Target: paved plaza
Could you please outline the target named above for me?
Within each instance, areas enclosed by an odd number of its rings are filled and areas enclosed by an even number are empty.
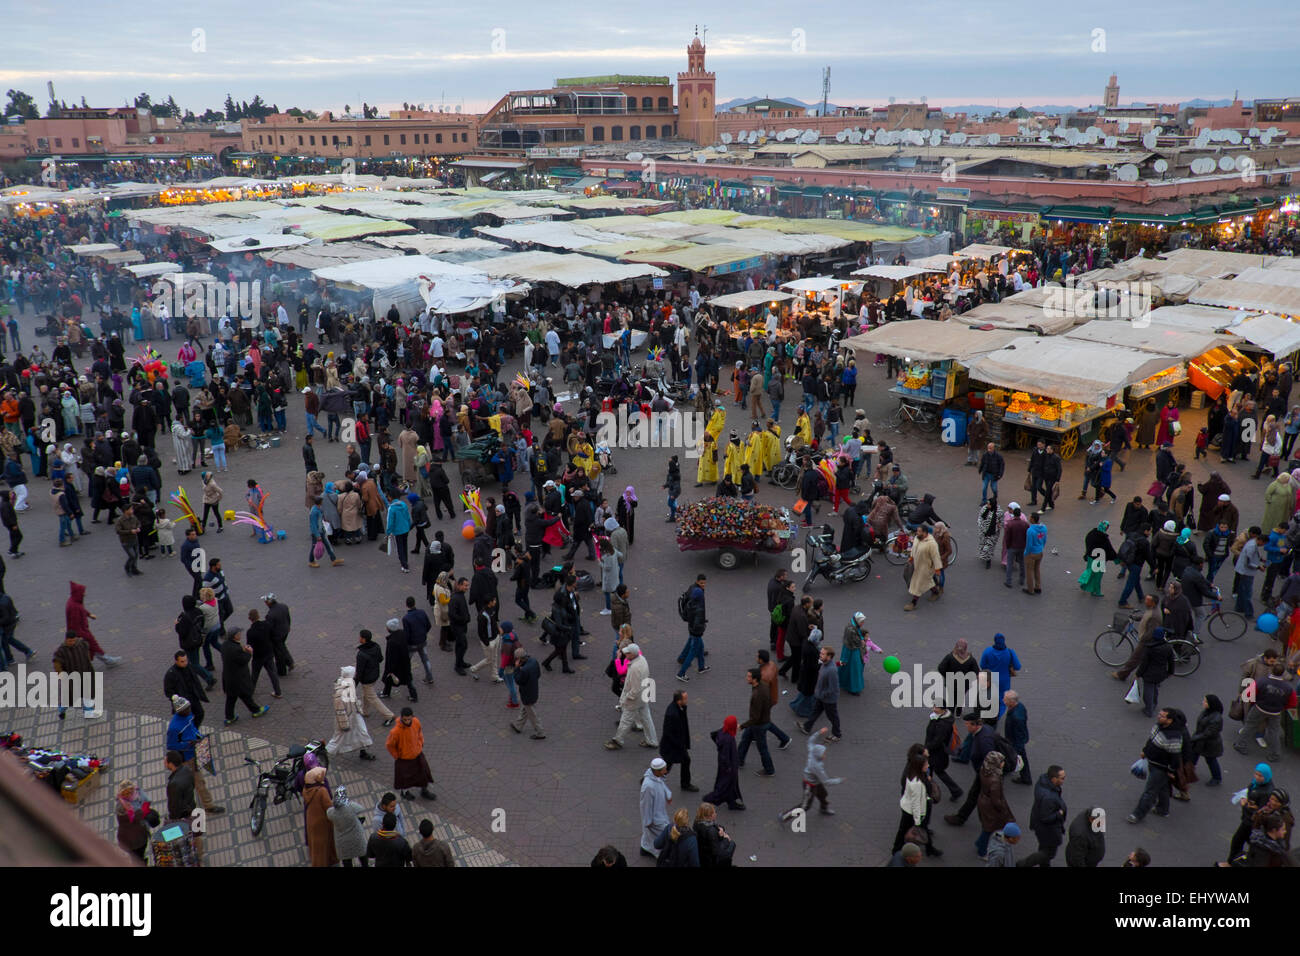
[[[1145,491],[1153,476],[1153,452],[1133,451],[1128,470],[1114,476],[1119,505],[1077,502],[1083,456],[1067,463],[1059,509],[1049,513],[1041,597],[1003,588],[998,567],[985,571],[975,558],[979,484],[964,452],[927,438],[900,438],[876,428],[894,446],[914,493],[932,492],[961,549],[942,599],[905,614],[901,571],[881,560],[863,583],[812,588],[826,603],[827,638],[838,654],[842,629],[856,609],[866,613],[873,640],[910,670],[914,662],[932,669],[960,636],[977,656],[1002,631],[1024,665],[1014,684],[1029,712],[1031,770],[1036,778],[1053,762],[1067,768],[1064,796],[1072,816],[1092,804],[1106,808],[1110,824],[1106,865],[1117,865],[1134,845],[1144,846],[1158,865],[1201,866],[1223,857],[1239,815],[1227,802],[1264,752],[1224,755],[1224,788],[1193,787],[1191,803],[1175,803],[1170,817],[1125,824],[1143,785],[1128,773],[1151,726],[1093,655],[1093,637],[1109,625],[1120,585],[1111,573],[1099,600],[1079,591],[1083,534],[1103,517],[1110,519],[1115,543],[1124,500]],[[405,806],[409,820],[429,814],[464,865],[585,865],[602,844],[614,843],[638,866],[638,786],[653,753],[633,745],[612,754],[601,748],[617,719],[605,669],[614,639],[596,591],[583,593],[587,646],[575,676],[543,672],[538,709],[548,736],[541,742],[510,732],[503,687],[454,675],[451,658],[430,642],[436,682],[416,689],[438,801]],[[288,539],[263,546],[238,526],[202,539],[210,557],[221,557],[240,624],[269,590],[293,611],[289,646],[299,665],[284,681],[285,700],[273,701],[264,679],[255,696],[272,708],[266,717],[220,728],[221,701],[216,693],[206,709],[223,767],[211,790],[230,812],[212,825],[210,862],[225,865],[303,865],[300,805],[272,808],[262,837],[249,833],[247,808],[254,778],[241,755],[279,756],[292,744],[333,733],[332,686],[340,665],[351,664],[360,627],[380,635],[410,594],[426,607],[419,574],[404,575],[372,542],[340,549],[343,567],[308,569],[300,397],[294,397],[281,448],[231,452],[225,507],[241,507],[245,478],[256,478],[270,494],[266,516]],[[47,661],[61,634],[69,580],[84,582],[95,635],[123,664],[106,675],[107,719],[86,726],[76,712],[61,724],[51,712],[0,713],[0,732],[17,729],[33,743],[94,751],[113,760],[112,782],[131,775],[161,802],[166,705],[161,680],[177,644],[172,625],[190,581],[175,556],[143,562],[143,577],[127,578],[112,527],[94,524],[92,536],[59,550],[44,478],[33,484],[32,509],[21,515],[27,557],[9,561],[6,585],[23,617],[17,633]],[[784,555],[722,572],[709,552],[679,553],[664,508],[665,451],[618,449],[604,491],[611,500],[630,483],[640,498],[635,539],[626,568],[635,631],[658,686],[657,722],[677,687],[688,689],[694,779],[707,792],[717,765],[709,735],[730,713],[745,721],[749,696],[743,673],[767,642],[766,583]],[[830,791],[835,817],[812,816],[805,833],[793,833],[776,818],[798,798],[806,744],[784,702],[795,694],[787,681],[773,719],[795,739],[787,752],[774,752],[776,776],[759,779],[753,753],[740,779],[748,810],[719,814],[737,846],[737,865],[881,865],[887,861],[898,818],[899,781],[908,745],[923,739],[927,712],[890,707],[887,677],[874,654],[861,698],[841,697],[844,740],[829,747],[827,768],[845,781]],[[1194,722],[1203,694],[1233,695],[1238,664],[1268,645],[1252,630],[1234,644],[1206,643],[1198,673],[1163,684],[1160,703],[1181,707]],[[673,680],[674,659],[686,638],[675,600],[699,570],[709,574],[707,647],[712,670],[682,686]],[[363,765],[353,754],[337,759],[330,773],[368,807],[391,785],[392,762],[381,746],[385,730],[371,718],[379,761]],[[976,820],[957,831],[938,818],[956,808],[945,800],[935,808],[934,833],[946,856],[925,865],[975,866]],[[1245,525],[1260,520],[1264,486],[1241,464],[1224,470]],[[883,369],[863,367],[857,404],[878,422],[893,408]],[[78,812],[112,839],[111,788],[102,785]],[[1200,482],[1209,471],[1190,449],[1202,412],[1188,412],[1175,452]],[[1009,450],[1001,501],[1022,500],[1023,452]],[[502,617],[514,620],[530,652],[545,650],[512,605],[513,586],[502,582]],[[328,480],[343,476],[343,445],[320,443],[316,455]],[[470,555],[457,519],[435,523],[456,546],[458,572],[467,573]],[[1007,785],[1008,798],[1021,826],[1027,825],[1032,788]],[[683,456],[684,502],[704,496],[693,484],[695,461]],[[177,487],[168,442],[160,442],[166,491]],[[749,415],[728,401],[728,428],[748,432]],[[759,501],[788,505],[794,497],[764,482]],[[680,793],[676,768],[669,779],[677,806],[695,807],[699,794]],[[1290,787],[1294,750],[1274,769],[1281,785]],[[781,420],[786,434],[792,427],[798,389],[794,385]],[[950,772],[966,788],[972,770],[957,764]],[[544,614],[550,593],[534,591],[534,608]],[[197,470],[184,483],[194,501],[200,489]]]

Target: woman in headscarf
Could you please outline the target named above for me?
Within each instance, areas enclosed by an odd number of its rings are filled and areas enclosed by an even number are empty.
[[[365,749],[374,743],[360,710],[360,695],[354,682],[355,666],[340,667],[340,676],[334,683],[333,698],[336,732],[326,745],[326,751],[331,757],[357,749],[362,760],[376,760],[375,756]]]
[[[1085,566],[1078,579],[1080,588],[1094,596],[1101,597],[1101,586],[1106,572],[1107,562],[1117,561],[1118,556],[1108,536],[1109,522],[1104,520],[1085,535],[1084,550],[1084,558]]]
[[[427,444],[418,444],[414,461],[417,487],[420,496],[432,496],[432,489],[428,481],[429,467],[432,459]]]
[[[1190,762],[1193,769],[1200,758],[1204,757],[1211,774],[1211,778],[1205,786],[1219,786],[1222,782],[1222,774],[1218,759],[1224,752],[1222,737],[1223,725],[1223,704],[1216,695],[1208,694],[1203,699],[1203,708],[1196,720],[1194,730],[1190,737]]]
[[[1135,413],[1137,427],[1134,442],[1139,448],[1150,448],[1155,438],[1156,429],[1158,416],[1154,399],[1148,399],[1146,403],[1139,407]]]
[[[915,744],[909,748],[906,765],[900,783],[901,797],[899,803],[901,810],[901,817],[892,852],[897,854],[907,840],[909,832],[915,829],[925,832],[924,848],[927,856],[942,857],[942,852],[933,845],[932,833],[929,828],[933,799],[933,785],[925,745]]]
[[[158,812],[152,809],[148,800],[134,782],[126,781],[119,786],[116,800],[117,842],[122,849],[143,861],[149,842],[151,828],[159,824]]]
[[[935,521],[933,528],[934,537],[939,549],[940,559],[940,567],[935,579],[941,593],[946,581],[946,568],[951,565],[954,559],[955,549],[950,530],[944,521]]]
[[[318,766],[305,772],[303,792],[305,842],[308,847],[311,867],[328,867],[337,865],[339,861],[335,846],[335,828],[326,811],[333,806],[333,800],[325,783],[325,768]]]
[[[355,858],[363,868],[368,866],[367,847],[368,834],[365,829],[362,818],[366,811],[362,805],[349,799],[346,788],[341,786],[334,789],[332,805],[326,808],[326,816],[333,823],[335,851],[344,867],[351,867]]]
[[[634,545],[635,529],[635,513],[638,501],[634,486],[628,485],[618,500],[615,515],[620,526],[626,530],[629,546]]]
[[[1176,401],[1176,392],[1172,392],[1164,408],[1159,411],[1159,424],[1156,436],[1156,443],[1157,447],[1173,442],[1177,432],[1174,424],[1179,422],[1179,412]]]
[[[342,527],[338,492],[333,482],[326,482],[323,490],[321,504],[323,520],[330,525],[330,530],[327,536],[332,544],[338,544],[338,537]]]
[[[1215,525],[1213,510],[1219,504],[1219,495],[1230,495],[1231,491],[1228,485],[1217,471],[1212,471],[1206,481],[1196,486],[1201,498],[1196,527],[1198,531],[1210,531]]]
[[[989,841],[993,833],[1001,830],[1007,823],[1014,822],[1015,818],[1004,795],[1003,785],[1004,755],[995,749],[986,755],[979,771],[980,790],[977,807],[982,832],[976,842],[977,855],[983,860],[986,856]]]
[[[855,696],[860,694],[864,687],[864,673],[871,649],[883,654],[885,652],[869,638],[865,613],[858,611],[844,629],[842,648],[840,658],[842,666],[838,668],[840,685],[842,689]]]
[[[996,494],[982,506],[977,519],[977,530],[979,538],[978,551],[978,558],[984,562],[985,569],[990,568],[993,549],[1001,534],[1003,518],[998,504]]]
[[[1083,483],[1078,500],[1085,500],[1090,486],[1099,486],[1101,462],[1105,455],[1102,441],[1098,439],[1093,441],[1086,452],[1083,473]],[[1100,496],[1100,490],[1096,494],[1098,500]]]
[[[730,810],[744,810],[745,808],[739,786],[739,768],[736,735],[738,727],[737,717],[728,715],[720,729],[712,731],[710,735],[717,749],[718,759],[718,766],[713,789],[704,798],[704,802],[718,805],[725,803]]]

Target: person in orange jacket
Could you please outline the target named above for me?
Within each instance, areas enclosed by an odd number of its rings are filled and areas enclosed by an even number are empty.
[[[394,788],[402,792],[403,798],[414,799],[410,791],[418,786],[422,797],[429,800],[436,800],[436,795],[428,788],[433,779],[431,770],[423,752],[424,740],[420,720],[414,717],[411,707],[403,707],[399,721],[392,727],[386,742],[386,748],[394,760]]]

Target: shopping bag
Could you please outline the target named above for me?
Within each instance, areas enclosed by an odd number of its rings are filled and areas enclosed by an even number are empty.
[[[1031,492],[1033,487],[1032,482],[1032,476],[1027,475],[1024,483],[1023,490],[1027,492]]]
[[[327,536],[333,535],[334,531],[333,527],[329,521],[322,520],[322,524],[324,533]]]
[[[808,506],[808,502],[802,498],[798,498],[792,507],[792,511],[798,515],[802,515]]]
[[[1236,697],[1229,703],[1228,714],[1229,718],[1236,721],[1244,721],[1244,704],[1240,697]]]
[[[1138,685],[1139,681],[1135,678],[1124,699],[1129,703],[1141,703],[1141,695]]]
[[[216,774],[215,763],[211,746],[211,739],[208,735],[195,740],[195,764],[210,775]]]
[[[387,555],[392,556],[394,553],[394,537],[390,535],[387,537],[386,550]]]
[[[1130,772],[1139,779],[1146,779],[1148,775],[1148,762],[1146,758],[1140,758],[1131,765]]]
[[[1182,428],[1181,421],[1175,420],[1170,423],[1170,430],[1173,436],[1177,437],[1181,434]]]
[[[313,560],[318,561],[322,558],[325,552],[324,546],[321,541],[316,541],[312,547]]]
[[[1165,485],[1156,479],[1149,487],[1147,492],[1148,496],[1157,497],[1162,496],[1165,490]]]

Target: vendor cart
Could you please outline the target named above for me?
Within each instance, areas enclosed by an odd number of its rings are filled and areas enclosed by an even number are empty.
[[[788,509],[752,504],[741,499],[719,497],[691,503],[679,511],[677,542],[680,551],[717,550],[717,565],[727,571],[739,566],[741,553],[753,553],[755,566],[760,553],[778,554],[787,550],[798,531],[793,515]],[[738,523],[734,520],[738,515],[743,519]]]
[[[1103,424],[1110,424],[1106,420],[1113,414],[1111,409],[1089,406],[1067,419],[1052,420],[1002,411],[1001,416],[1004,436],[1014,432],[1012,440],[1016,448],[1027,449],[1040,438],[1056,445],[1061,460],[1069,460],[1075,455],[1081,443],[1085,446],[1101,434]],[[986,410],[986,418],[991,414]],[[1016,426],[1009,430],[1006,426]]]
[[[793,534],[776,537],[775,541],[768,538],[756,539],[716,539],[691,537],[680,535],[676,539],[680,551],[717,550],[716,561],[719,567],[725,570],[731,570],[739,565],[741,552],[754,554],[753,562],[756,566],[759,553],[777,554],[786,551]]]

